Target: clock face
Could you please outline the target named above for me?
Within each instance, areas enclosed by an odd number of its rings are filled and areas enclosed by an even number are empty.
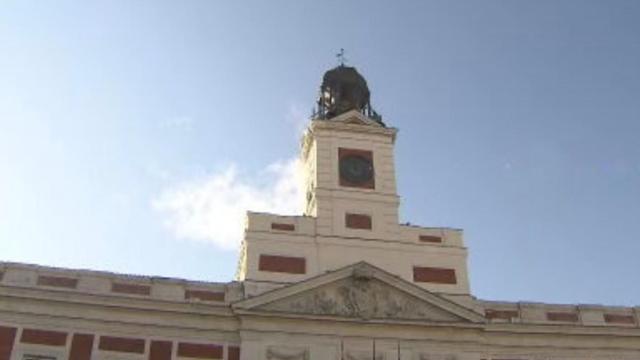
[[[351,183],[356,184],[363,184],[369,182],[373,177],[373,163],[368,159],[358,155],[349,155],[341,158],[339,168],[341,178],[346,180]]]

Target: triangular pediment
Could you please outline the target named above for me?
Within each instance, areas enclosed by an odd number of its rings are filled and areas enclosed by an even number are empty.
[[[405,281],[369,264],[363,262],[295,284],[280,288],[234,304],[234,310],[261,313],[276,313],[280,314],[319,317],[333,317],[372,320],[401,321],[405,320],[444,323],[477,323],[485,321],[481,315],[473,311]]]
[[[347,124],[366,125],[378,127],[384,127],[380,123],[369,118],[360,112],[356,110],[352,110],[345,113],[335,116],[329,120],[333,122],[338,122]]]

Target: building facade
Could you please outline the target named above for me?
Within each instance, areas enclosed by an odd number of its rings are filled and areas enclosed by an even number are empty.
[[[470,293],[466,251],[461,230],[399,224],[398,216],[399,199],[395,178],[394,152],[397,130],[386,125],[370,105],[367,83],[354,68],[342,65],[325,73],[316,110],[301,143],[301,158],[305,175],[306,204],[303,216],[289,216],[248,212],[235,282],[223,283],[198,282],[179,279],[128,275],[0,262],[0,360],[178,360],[182,359],[277,360],[640,360],[640,308],[489,301],[479,300]]]

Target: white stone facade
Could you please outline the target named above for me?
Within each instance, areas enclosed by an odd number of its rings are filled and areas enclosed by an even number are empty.
[[[396,191],[394,155],[396,132],[353,111],[329,120],[312,121],[303,141],[301,153],[307,186],[307,204],[304,216],[249,213],[235,282],[215,283],[55,268],[0,262],[0,360],[47,359],[66,360],[176,360],[180,359],[277,360],[518,360],[640,360],[640,308],[487,301],[475,299],[469,291],[467,252],[460,229],[422,227],[398,224],[399,197]],[[340,176],[340,149],[359,152],[371,158],[375,176],[367,186],[343,186]]]

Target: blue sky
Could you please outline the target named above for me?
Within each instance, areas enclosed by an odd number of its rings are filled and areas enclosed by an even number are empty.
[[[473,292],[478,298],[576,303],[640,304],[639,274],[640,159],[640,1],[410,1],[386,2],[344,1],[236,2],[190,1],[3,2],[0,7],[0,254],[2,260],[219,281],[232,279],[236,263],[234,221],[208,216],[235,212],[245,204],[291,212],[294,193],[289,180],[290,161],[297,155],[301,127],[311,110],[324,71],[336,65],[335,54],[341,47],[370,84],[373,105],[389,125],[400,128],[396,151],[402,220],[415,224],[465,228]],[[216,196],[224,188],[243,199],[237,202]]]

